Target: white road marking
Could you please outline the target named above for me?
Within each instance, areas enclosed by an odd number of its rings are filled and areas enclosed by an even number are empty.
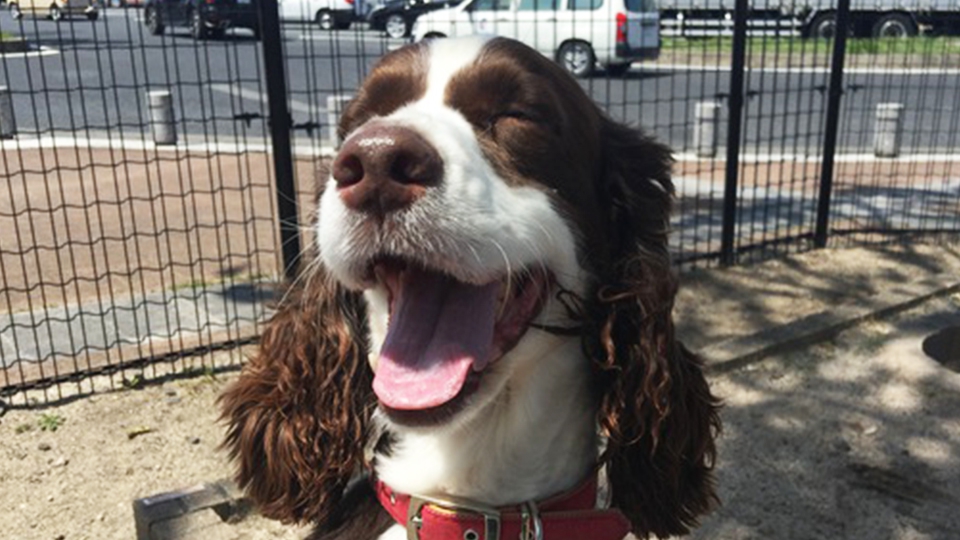
[[[259,102],[267,106],[269,105],[269,100],[267,95],[258,91],[229,84],[213,84],[209,87],[215,91],[236,96],[240,98]],[[289,100],[289,106],[291,111],[320,116],[326,114],[327,109],[319,106],[315,106],[295,100]]]

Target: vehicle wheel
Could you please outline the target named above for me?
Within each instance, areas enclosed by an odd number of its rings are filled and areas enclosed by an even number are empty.
[[[424,34],[423,40],[426,41],[426,40],[439,39],[440,39],[448,37],[444,34],[435,32],[432,32],[425,35]]]
[[[148,30],[151,35],[158,36],[163,34],[165,28],[160,18],[158,11],[153,7],[148,7],[145,17]]]
[[[14,20],[18,20],[22,18],[23,14],[19,7],[17,3],[13,3],[8,6],[11,16]]]
[[[606,72],[609,76],[614,77],[620,77],[626,74],[630,69],[633,63],[627,62],[629,63],[611,64],[606,66]]]
[[[898,13],[893,13],[882,16],[874,25],[872,29],[872,36],[879,38],[904,38],[916,36],[918,33],[918,27],[912,18],[906,14]]]
[[[807,37],[819,39],[834,39],[836,32],[836,19],[834,13],[825,13],[816,16],[810,24],[807,33]]]
[[[557,60],[564,69],[577,78],[585,78],[592,74],[594,70],[595,58],[592,48],[588,43],[580,41],[570,41],[563,44],[560,48],[557,55]]]
[[[201,40],[206,38],[208,34],[207,28],[199,11],[200,10],[194,10],[191,14],[191,24],[190,28],[192,37],[197,40]]]
[[[59,7],[53,4],[50,9],[49,15],[49,19],[53,21],[58,22],[63,19],[63,14]]]
[[[223,39],[226,31],[224,28],[218,28],[220,27],[208,30],[208,34],[210,38],[217,40]]]
[[[398,14],[393,14],[388,16],[384,23],[384,29],[387,35],[392,38],[402,38],[408,35],[409,29],[407,22],[403,16]]]
[[[91,21],[95,21],[98,20],[99,16],[99,12],[98,11],[94,11],[86,14],[87,19]]]
[[[836,34],[836,17],[834,13],[822,13],[814,18],[807,27],[803,37],[819,39],[833,39]],[[848,22],[847,37],[853,37],[855,34],[856,25],[854,20]]]
[[[316,16],[316,22],[321,29],[327,31],[333,30],[335,26],[335,22],[333,14],[331,12],[325,10],[319,11]]]
[[[259,25],[251,29],[253,36],[254,40],[260,41],[262,37],[262,33]]]

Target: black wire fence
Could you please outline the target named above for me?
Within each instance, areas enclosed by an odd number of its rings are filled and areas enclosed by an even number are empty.
[[[313,10],[307,2],[264,0],[149,0],[139,8],[84,4],[78,18],[20,7],[0,17],[0,396],[11,406],[28,406],[165,376],[234,367],[242,362],[242,354],[211,354],[255,342],[275,291],[310,239],[316,173],[335,152],[335,118],[373,63],[383,54],[427,33],[460,32],[432,12],[411,25],[413,2],[394,12],[356,0],[337,12]],[[960,37],[954,37],[950,13],[941,13],[936,25],[920,10],[860,13],[844,0],[814,6],[738,1],[738,9],[705,10],[679,2],[661,4],[657,55],[616,56],[612,42],[629,39],[631,16],[608,20],[593,12],[612,2],[626,13],[655,12],[654,3],[631,0],[464,0],[449,2],[461,17],[478,22],[483,8],[516,15],[542,12],[561,21],[567,11],[575,37],[563,37],[564,24],[483,28],[534,42],[580,76],[584,88],[613,118],[642,127],[675,148],[678,202],[671,241],[680,267],[736,263],[824,246],[915,239],[953,242],[960,231]],[[589,43],[592,49],[563,46],[570,41]],[[357,14],[370,12],[373,29]]]

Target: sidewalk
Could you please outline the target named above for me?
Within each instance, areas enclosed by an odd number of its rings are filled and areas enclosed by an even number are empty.
[[[254,335],[265,316],[266,285],[278,279],[275,197],[269,154],[258,152],[200,152],[107,146],[94,148],[41,148],[3,151],[6,186],[0,189],[0,230],[10,231],[0,238],[0,367],[9,367],[0,380],[5,385],[173,351],[178,347]],[[924,165],[876,160],[870,163],[838,163],[832,223],[854,227],[880,226],[878,215],[900,228],[920,228],[931,215],[946,226],[960,227],[960,163],[941,162]],[[807,228],[815,219],[818,164],[804,162],[750,163],[743,165],[739,227],[752,240]],[[720,238],[724,163],[683,161],[675,165],[679,199],[671,244],[681,258],[717,252]],[[321,158],[308,156],[297,160],[297,175],[304,182],[299,199],[302,223],[307,223],[313,208],[312,179]],[[310,241],[308,229],[304,228],[303,244]]]
[[[0,189],[0,264],[0,313],[41,310],[64,305],[87,305],[99,299],[149,295],[153,292],[237,281],[255,281],[278,274],[276,223],[276,195],[268,153],[201,153],[114,149],[64,148],[1,152],[4,184]],[[303,222],[313,210],[313,178],[316,162],[310,158],[297,161],[297,175],[305,185],[298,202]]]
[[[67,375],[191,347],[257,335],[257,323],[265,317],[266,286],[278,278],[275,195],[268,153],[217,153],[118,148],[68,148],[1,151],[4,186],[0,186],[0,293],[0,368],[0,385]],[[297,161],[297,172],[312,191],[313,158]],[[313,195],[305,190],[298,201],[303,217],[312,211]]]

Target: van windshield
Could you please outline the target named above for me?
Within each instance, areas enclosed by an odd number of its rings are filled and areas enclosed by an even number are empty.
[[[628,11],[637,13],[642,12],[652,12],[658,9],[656,0],[625,0],[625,6]]]

